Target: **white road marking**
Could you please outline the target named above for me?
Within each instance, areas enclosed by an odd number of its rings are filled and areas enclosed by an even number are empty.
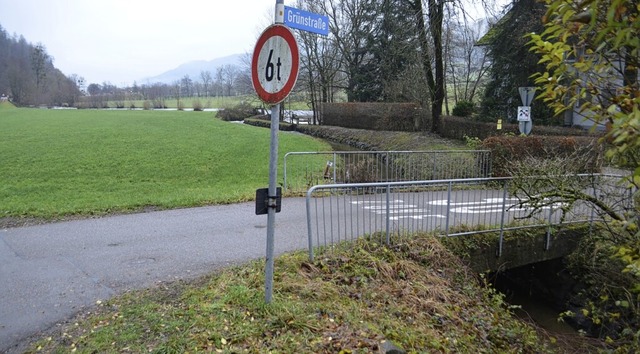
[[[445,218],[445,216],[437,214],[426,214],[430,212],[430,209],[421,208],[413,204],[404,204],[404,200],[395,200],[390,201],[389,210],[390,218],[388,219],[395,221],[402,219],[410,219],[421,220],[425,218]],[[351,204],[363,206],[362,208],[378,215],[386,215],[387,211],[386,201],[352,201]],[[404,214],[402,215],[395,215],[397,214]]]
[[[450,203],[449,206],[473,206],[475,205],[479,206],[493,204],[501,204],[505,201],[519,201],[515,198],[509,198],[505,199],[501,198],[489,198],[487,199],[483,199],[483,201],[475,202],[468,202]],[[427,203],[433,205],[444,206],[448,205],[448,200],[434,200]]]
[[[439,206],[445,206],[450,205],[450,213],[464,214],[501,213],[503,204],[508,212],[526,212],[532,210],[525,205],[516,207],[517,198],[486,198],[481,201],[473,202],[466,202],[450,203],[446,200],[434,200],[427,203],[428,205]],[[406,218],[421,219],[429,217],[445,218],[445,216],[438,214],[426,214],[432,210],[423,208],[413,204],[404,204],[404,200],[394,200],[389,202],[389,214],[407,214],[409,215],[394,216],[389,219],[393,220],[397,220],[401,218]],[[355,205],[360,205],[364,210],[369,210],[373,213],[380,215],[386,214],[387,210],[386,201],[374,200],[376,201],[352,201],[351,203]],[[552,205],[543,207],[540,209],[548,209],[552,208],[557,209],[565,205],[562,203],[556,203]]]
[[[386,205],[386,201],[372,200],[374,201],[351,201],[351,204],[357,205],[364,204],[368,205],[375,204],[381,204]],[[404,200],[390,200],[390,203],[404,203]]]

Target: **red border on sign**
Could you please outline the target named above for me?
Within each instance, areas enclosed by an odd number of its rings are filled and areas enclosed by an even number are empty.
[[[252,82],[255,90],[258,96],[264,103],[275,104],[282,102],[286,98],[293,88],[297,80],[299,69],[299,53],[297,43],[293,34],[286,26],[279,24],[274,24],[266,29],[259,38],[254,49],[252,60]],[[258,60],[260,52],[266,41],[275,36],[281,36],[287,43],[291,51],[292,59],[292,66],[290,75],[287,81],[280,91],[273,93],[267,92],[261,85],[258,78]]]

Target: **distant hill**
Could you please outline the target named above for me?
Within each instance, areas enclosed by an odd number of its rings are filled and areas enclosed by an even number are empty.
[[[219,58],[208,61],[202,60],[189,62],[181,65],[173,69],[156,76],[141,79],[137,82],[142,84],[151,83],[157,83],[157,82],[169,84],[173,83],[178,80],[182,79],[185,75],[189,75],[192,80],[196,81],[200,81],[200,73],[203,71],[210,71],[212,76],[214,76],[217,68],[227,65],[232,65],[241,66],[241,59],[245,54],[234,54],[232,55]]]

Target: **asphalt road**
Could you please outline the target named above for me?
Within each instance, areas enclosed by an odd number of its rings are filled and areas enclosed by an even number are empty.
[[[32,337],[64,321],[85,308],[94,306],[96,302],[128,290],[148,287],[160,282],[196,277],[225,266],[265,257],[267,215],[256,216],[254,203],[239,204],[174,210],[106,217],[0,230],[0,352],[19,352]],[[282,212],[276,215],[275,254],[307,248],[306,219],[304,198],[292,198],[283,200]]]

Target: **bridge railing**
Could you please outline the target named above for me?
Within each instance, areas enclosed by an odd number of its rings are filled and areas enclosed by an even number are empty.
[[[307,192],[306,203],[309,256],[313,260],[313,248],[317,246],[330,246],[338,242],[349,241],[365,235],[379,237],[379,242],[389,244],[392,236],[402,237],[420,231],[435,232],[439,235],[448,237],[479,233],[500,232],[498,256],[502,254],[504,231],[517,229],[547,227],[546,248],[550,247],[550,237],[554,227],[565,224],[591,222],[606,218],[592,203],[583,201],[571,203],[559,197],[540,198],[532,205],[535,196],[515,192],[513,178],[473,178],[424,181],[328,184],[312,186]],[[579,175],[565,177],[577,179],[585,195],[606,199],[608,203],[621,210],[632,207],[631,191],[619,183],[621,177],[609,175]]]
[[[305,192],[312,186],[322,184],[367,183],[449,179],[474,178],[485,178],[491,176],[491,155],[489,150],[455,150],[439,151],[345,151],[323,152],[291,152],[284,155],[283,186],[285,191]]]

